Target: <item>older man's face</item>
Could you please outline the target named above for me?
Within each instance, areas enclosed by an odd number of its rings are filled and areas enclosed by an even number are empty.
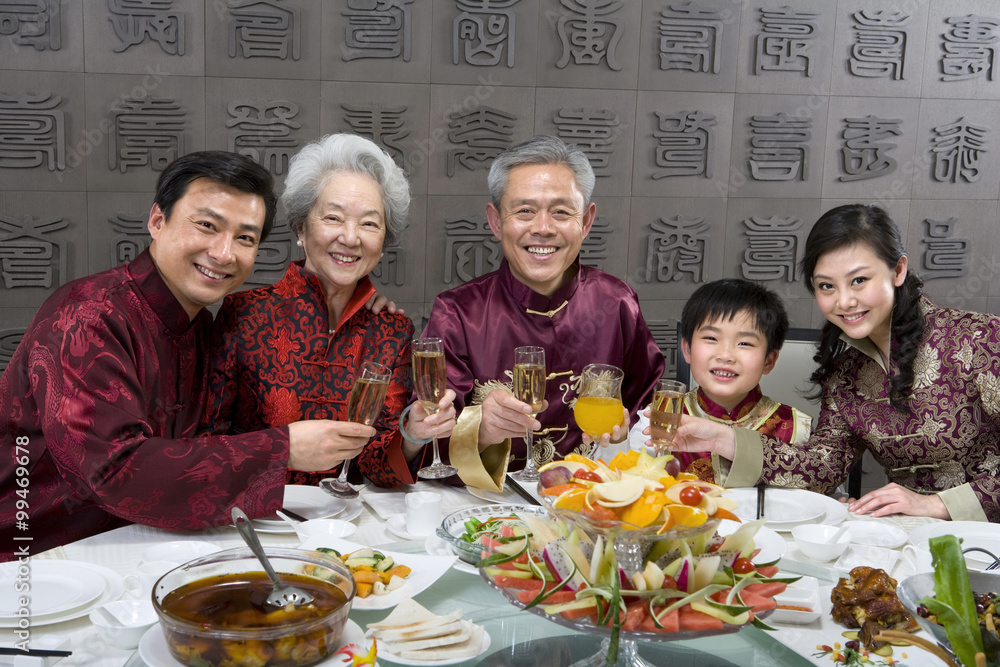
[[[596,208],[593,202],[585,206],[583,195],[578,187],[572,171],[564,165],[521,165],[510,170],[507,186],[498,211],[491,202],[487,207],[487,217],[493,233],[501,242],[505,257],[515,278],[536,292],[549,297],[572,278],[570,271],[594,220]]]

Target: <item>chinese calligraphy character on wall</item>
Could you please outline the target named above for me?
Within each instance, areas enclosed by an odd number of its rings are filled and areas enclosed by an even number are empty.
[[[705,262],[710,246],[710,227],[702,217],[688,218],[677,216],[671,219],[663,218],[650,224],[651,233],[647,237],[646,263],[643,278],[646,283],[655,281],[665,283],[682,280],[688,276],[693,283],[705,282],[706,271]]]
[[[977,78],[993,81],[1000,23],[996,18],[971,15],[961,17],[950,17],[945,20],[950,27],[945,31],[942,47],[944,52],[941,59],[942,81],[956,81]]]
[[[897,168],[897,161],[887,153],[898,145],[887,141],[891,136],[901,136],[901,119],[885,119],[870,115],[863,118],[844,118],[845,128],[843,133],[844,145],[841,151],[843,170],[847,173],[837,179],[843,182],[850,182],[878,177],[892,173]]]
[[[172,11],[173,0],[108,0],[109,18],[119,43],[113,47],[114,52],[119,53],[148,40],[155,41],[166,54],[182,56],[185,52],[185,15]]]
[[[394,58],[401,57],[404,62],[410,62],[411,39],[410,35],[411,25],[410,6],[414,0],[347,0],[347,9],[341,13],[348,19],[343,60],[348,61],[364,58]]]
[[[61,97],[50,94],[33,95],[22,93],[5,95],[0,92],[0,168],[17,168],[28,169],[45,165],[49,171],[65,170],[65,125],[63,112],[57,108],[61,101]]]
[[[582,264],[600,270],[604,270],[604,262],[608,257],[608,241],[613,231],[609,221],[601,216],[596,216],[589,233],[583,240],[580,252],[580,260]]]
[[[672,5],[662,11],[659,23],[659,66],[661,70],[675,70],[719,74],[721,67],[721,45],[724,27],[720,11],[710,8],[706,8],[692,2]]]
[[[132,261],[147,248],[151,240],[147,228],[147,217],[142,215],[130,215],[120,212],[107,220],[116,234],[111,240],[110,247],[111,266],[117,266]]]
[[[960,179],[971,184],[981,178],[980,161],[987,149],[985,138],[990,129],[969,123],[963,117],[953,123],[933,128],[932,148],[933,162],[932,179],[941,182],[958,183]]]
[[[0,274],[7,289],[30,287],[50,288],[68,280],[67,272],[66,241],[49,238],[49,234],[66,228],[69,224],[61,218],[37,218],[26,216],[18,220],[0,215]]]
[[[910,23],[911,17],[902,13],[883,10],[866,10],[852,14],[854,33],[854,41],[848,63],[850,73],[858,77],[873,78],[887,78],[893,80],[903,80],[908,34],[903,28]]]
[[[753,116],[750,125],[751,133],[749,165],[752,179],[762,181],[774,181],[807,180],[809,152],[808,142],[811,138],[812,118],[790,116],[782,112],[771,116]]]
[[[266,240],[259,244],[256,261],[252,272],[246,281],[248,285],[271,285],[279,281],[283,276],[290,260],[293,245],[293,234],[290,227],[283,225],[274,227]]]
[[[365,106],[341,104],[341,108],[345,111],[345,119],[355,133],[364,136],[380,146],[400,165],[408,165],[402,140],[411,134],[405,123],[404,115],[407,110],[407,106],[384,107],[376,104]]]
[[[454,20],[453,43],[453,64],[465,63],[476,66],[495,66],[503,60],[508,68],[514,68],[516,36],[516,15],[510,8],[521,0],[457,0],[457,8],[462,10]]]
[[[296,61],[300,59],[300,27],[299,10],[296,6],[258,0],[241,0],[229,3],[229,10],[232,17],[229,24],[229,57],[253,58],[258,57],[286,60],[289,56]]]
[[[597,177],[610,176],[610,162],[614,149],[614,142],[620,131],[619,117],[613,111],[604,109],[559,109],[553,119],[559,137],[568,143],[574,144],[585,153]]]
[[[382,255],[371,274],[375,282],[383,286],[401,287],[405,284],[406,272],[405,254],[398,244],[384,246]]]
[[[677,369],[677,355],[678,345],[677,326],[675,322],[659,321],[647,321],[650,332],[665,358],[666,366],[664,376],[671,378],[676,377]]]
[[[452,177],[458,164],[471,171],[488,168],[493,159],[512,144],[517,117],[502,110],[486,106],[481,106],[474,110],[467,112],[458,111],[450,115],[448,138],[453,144],[465,144],[460,148],[449,149],[447,161],[447,175]]]
[[[30,46],[39,51],[49,50],[56,51],[61,49],[61,39],[60,0],[0,0],[0,36],[9,37],[12,43],[19,46]]]
[[[604,60],[612,71],[619,71],[623,67],[617,58],[617,47],[623,34],[623,20],[611,16],[623,6],[622,0],[560,0],[560,3],[572,14],[563,16],[558,20],[556,28],[562,47],[562,54],[555,67],[562,69],[566,67],[572,58],[575,65],[598,65]]]
[[[957,223],[957,218],[949,218],[945,220],[925,219],[926,233],[921,242],[926,246],[923,256],[923,269],[919,275],[926,280],[944,278],[957,278],[967,274],[971,244],[969,239],[953,237],[954,227]]]
[[[658,119],[658,130],[652,135],[659,141],[659,145],[655,150],[655,165],[662,168],[652,174],[653,179],[676,176],[697,176],[712,177],[712,169],[711,142],[714,130],[711,129],[717,124],[715,115],[699,111],[683,111],[676,113],[667,113],[655,112]]]
[[[444,268],[444,282],[451,285],[456,279],[464,283],[486,273],[499,269],[503,255],[499,242],[493,234],[485,216],[475,216],[467,218],[450,218],[445,221],[446,239],[446,246]]]
[[[0,330],[0,373],[4,372],[15,352],[17,347],[27,330],[26,328],[21,327]]]
[[[225,127],[230,128],[229,137],[229,150],[249,157],[276,175],[285,173],[289,160],[300,142],[292,136],[292,130],[299,129],[301,124],[293,120],[299,113],[298,105],[285,101],[254,102],[246,101],[233,101],[228,106],[229,117]]]
[[[795,10],[789,7],[784,7],[774,10],[760,9],[762,30],[755,38],[755,75],[766,71],[803,72],[808,78],[813,75],[814,65],[813,40],[817,31],[817,24],[812,20],[818,17],[818,13]]]
[[[110,117],[112,131],[109,140],[109,168],[124,173],[130,167],[147,165],[156,171],[162,171],[171,162],[184,153],[183,136],[187,113],[174,100],[149,97],[138,99],[125,98],[118,107],[112,110]]]
[[[743,221],[747,243],[741,268],[742,275],[745,279],[762,281],[773,280],[783,280],[788,283],[797,282],[800,276],[800,249],[803,245],[805,232],[802,228],[802,221],[796,218],[781,218],[777,217],[761,218],[755,216]]]

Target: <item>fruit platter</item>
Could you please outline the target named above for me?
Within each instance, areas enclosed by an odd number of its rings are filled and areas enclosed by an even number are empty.
[[[670,455],[653,458],[641,451],[614,458],[608,465],[583,458],[568,458],[544,467],[538,489],[549,502],[553,518],[530,515],[520,517],[525,527],[513,526],[493,539],[484,540],[480,575],[512,604],[564,626],[608,636],[602,649],[587,665],[645,665],[637,652],[635,641],[675,641],[736,632],[750,624],[769,629],[763,619],[777,606],[773,598],[795,579],[778,578],[775,563],[755,563],[754,537],[764,521],[747,522],[725,538],[714,531],[720,521],[731,517],[730,504],[721,487],[667,472]]]

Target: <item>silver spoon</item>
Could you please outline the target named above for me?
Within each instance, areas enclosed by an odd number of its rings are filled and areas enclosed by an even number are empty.
[[[260,562],[265,572],[273,584],[273,589],[266,599],[267,604],[278,607],[283,607],[289,604],[296,606],[313,602],[313,595],[297,587],[282,584],[265,555],[263,548],[256,534],[248,517],[241,509],[234,507],[232,511],[232,517],[234,525],[247,545]]]

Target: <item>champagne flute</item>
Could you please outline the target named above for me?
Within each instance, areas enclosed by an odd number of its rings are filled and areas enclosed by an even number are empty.
[[[615,426],[622,424],[623,406],[621,395],[621,386],[624,375],[623,371],[615,366],[604,364],[589,364],[582,372],[580,390],[574,406],[574,417],[579,428],[593,439],[594,443],[588,457],[593,459],[597,453],[599,442],[604,433],[610,433]]]
[[[544,348],[535,346],[523,346],[515,348],[515,360],[513,372],[513,391],[517,399],[532,406],[532,419],[541,411],[545,397],[546,383],[545,355]],[[527,456],[525,466],[522,470],[510,474],[517,482],[538,482],[539,474],[533,455],[533,430],[529,427],[526,431],[525,439]]]
[[[421,406],[427,414],[435,414],[439,409],[438,402],[447,390],[447,380],[446,363],[442,338],[414,338],[412,346],[412,363],[414,387]],[[441,461],[437,437],[432,437],[433,455],[432,464],[417,471],[418,477],[426,479],[438,479],[451,476],[457,473],[457,468],[445,464]]]
[[[651,404],[650,431],[656,457],[664,454],[673,440],[680,423],[686,387],[683,383],[668,379],[660,379],[655,389],[653,400]]]
[[[387,367],[377,362],[365,362],[355,380],[348,399],[347,420],[371,426],[376,420],[382,409],[391,373]],[[358,491],[346,480],[351,459],[343,460],[340,475],[336,478],[327,478],[320,481],[319,486],[326,492],[334,496],[344,498],[353,498],[358,496]]]

